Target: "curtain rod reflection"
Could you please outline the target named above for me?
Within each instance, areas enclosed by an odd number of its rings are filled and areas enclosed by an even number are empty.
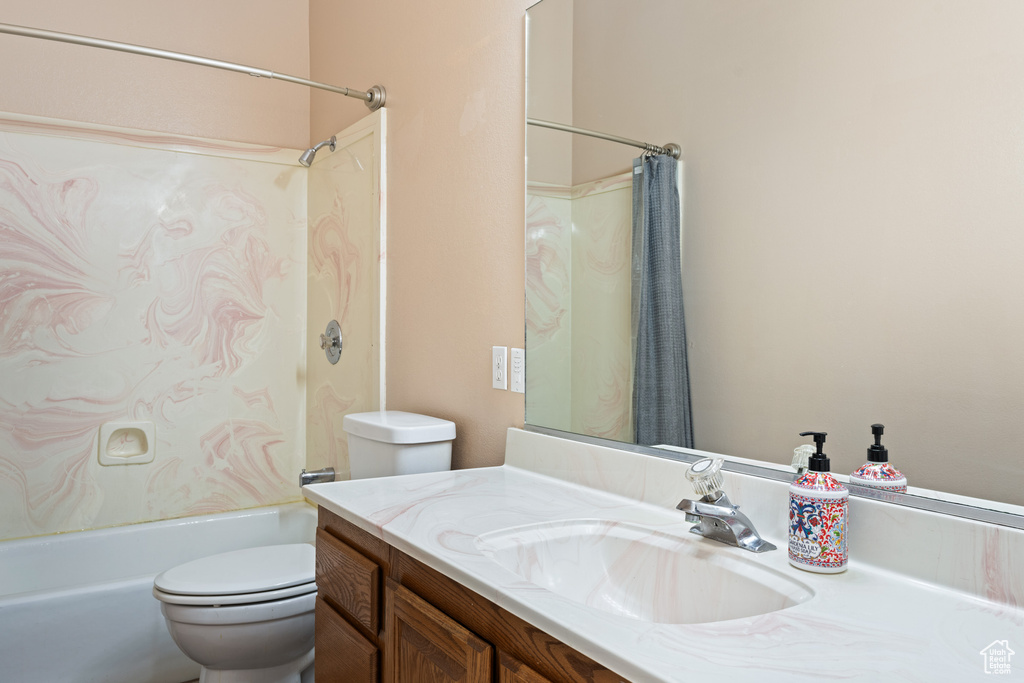
[[[678,160],[681,156],[681,147],[675,143],[668,143],[663,147],[644,142],[604,133],[539,119],[527,118],[527,124],[571,133],[580,134],[640,148],[655,154],[666,154]]]

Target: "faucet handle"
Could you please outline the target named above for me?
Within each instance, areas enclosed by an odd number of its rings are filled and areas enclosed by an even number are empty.
[[[722,459],[704,458],[693,463],[687,471],[686,477],[693,487],[696,493],[701,496],[716,498],[715,494],[723,490],[724,482],[721,470],[724,460]]]
[[[804,444],[794,449],[792,461],[792,467],[796,470],[798,474],[803,474],[808,470],[809,464],[809,458],[815,454],[815,448],[809,444]]]

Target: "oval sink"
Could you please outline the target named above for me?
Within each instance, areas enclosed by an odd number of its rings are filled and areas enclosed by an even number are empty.
[[[793,607],[814,597],[809,587],[775,570],[740,556],[745,551],[725,546],[711,547],[713,542],[687,537],[678,537],[637,525],[587,519],[545,523],[491,532],[476,538],[476,546],[485,556],[525,580],[568,599],[608,613],[654,623],[687,624],[714,622],[753,616]]]

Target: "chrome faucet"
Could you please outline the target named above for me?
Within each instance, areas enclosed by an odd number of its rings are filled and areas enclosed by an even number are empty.
[[[298,484],[302,487],[308,484],[316,483],[331,482],[335,481],[335,472],[334,468],[329,467],[307,472],[303,467]]]
[[[686,521],[694,523],[689,532],[757,553],[775,550],[776,546],[760,537],[750,519],[739,510],[739,506],[732,504],[722,488],[724,482],[720,472],[723,461],[719,459],[706,458],[693,463],[686,474],[694,489],[702,498],[698,501],[683,499],[676,507],[684,512]]]

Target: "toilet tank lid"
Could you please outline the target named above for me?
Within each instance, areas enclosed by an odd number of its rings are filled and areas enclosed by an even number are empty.
[[[167,570],[156,576],[154,582],[156,588],[167,593],[183,595],[233,595],[254,593],[280,589],[315,581],[315,548],[312,544],[301,543],[258,547],[231,551],[194,560]]]
[[[424,415],[400,411],[378,411],[374,412],[356,413],[345,415],[343,419],[343,429],[350,434],[377,441],[394,444],[410,444],[440,442],[453,440],[456,435],[455,424],[450,421]]]

